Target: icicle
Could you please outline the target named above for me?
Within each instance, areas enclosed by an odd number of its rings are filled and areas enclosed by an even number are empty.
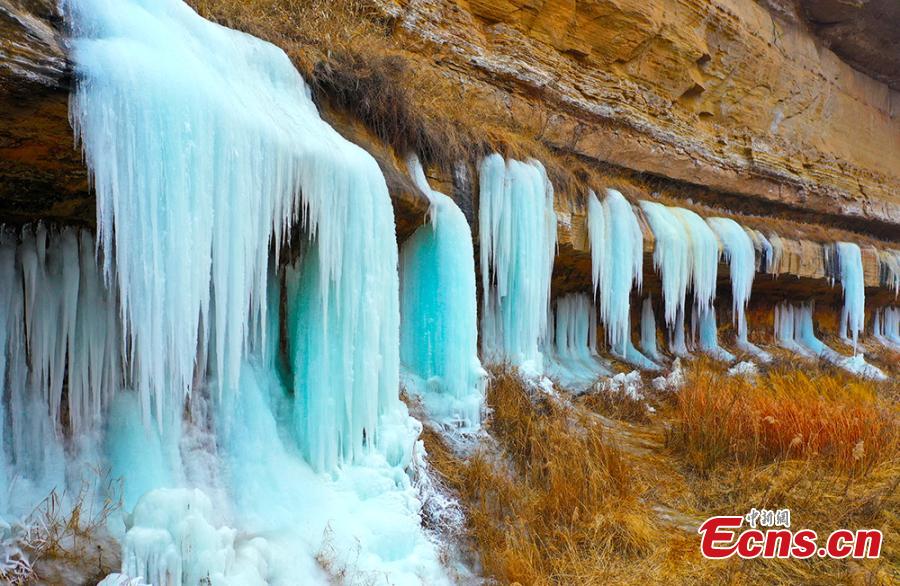
[[[886,287],[893,290],[895,294],[895,298],[900,295],[900,250],[879,251],[880,282],[882,286]]]
[[[640,292],[643,273],[643,236],[636,216],[629,202],[616,190],[608,189],[602,205],[594,193],[590,192],[588,197],[590,242],[592,254],[592,276],[595,298],[599,297],[601,321],[607,332],[608,343],[619,352],[624,348],[626,339],[631,337],[630,310],[630,295],[633,286]]]
[[[685,336],[685,311],[683,307],[678,309],[675,322],[669,329],[668,343],[671,352],[676,356],[682,358],[690,358],[691,354],[687,347]]]
[[[412,373],[411,390],[420,395],[433,419],[455,427],[477,429],[480,425],[486,375],[478,358],[477,335],[477,309],[473,246],[470,228],[460,208],[447,196],[431,189],[418,158],[409,159],[409,172],[420,189],[430,199],[429,223],[421,227],[403,244],[400,257],[401,293],[401,363]]]
[[[655,269],[661,274],[662,283],[665,323],[671,330],[678,320],[679,311],[683,310],[691,272],[690,242],[684,226],[671,212],[670,208],[656,202],[641,201],[640,204],[655,237],[655,244],[653,257]]]
[[[737,329],[736,343],[737,347],[764,362],[771,362],[771,355],[749,342],[746,312],[757,267],[753,241],[746,230],[733,220],[725,218],[709,218],[707,222],[717,234],[723,245],[722,256],[729,265],[732,290],[732,309],[733,323]],[[770,254],[771,245],[764,241],[769,246],[768,250],[763,246],[763,254]]]
[[[776,340],[780,346],[792,352],[807,357],[815,356],[812,352],[799,344],[795,337],[795,314],[796,310],[795,306],[786,302],[782,302],[777,305],[775,309],[775,336]]]
[[[697,214],[689,210],[681,208],[669,208],[683,222],[688,239],[691,263],[690,276],[690,283],[694,293],[694,307],[704,310],[712,307],[716,289],[718,262],[720,253],[718,239],[707,223]]]
[[[863,330],[865,319],[865,292],[864,277],[860,247],[856,243],[838,242],[836,247],[840,272],[840,278],[844,294],[844,305],[842,310],[840,326],[840,337],[846,341],[851,341],[855,352],[859,333]]]
[[[92,481],[92,470],[98,466],[98,426],[112,397],[121,387],[121,342],[117,305],[107,294],[94,254],[96,246],[90,233],[69,228],[49,230],[41,226],[25,226],[20,237],[13,230],[0,226],[0,324],[4,333],[0,336],[0,396],[4,397],[0,412],[0,491],[8,472],[16,481],[11,501],[0,495],[0,515],[28,512],[55,487],[63,496],[62,506],[69,506],[66,487]],[[63,409],[63,396],[68,400]]]
[[[21,301],[22,293],[21,275],[16,264],[16,235],[4,226],[0,225],[0,518],[9,511],[8,500],[10,475],[7,440],[5,431],[7,418],[6,383],[8,371],[13,371],[22,367],[8,362],[15,340],[23,326],[22,305]]]
[[[762,232],[749,228],[744,227],[744,229],[753,242],[753,246],[756,252],[756,269],[758,272],[769,273],[773,272],[774,251],[772,245]]]
[[[561,297],[556,300],[555,316],[551,316],[552,344],[547,353],[552,359],[548,361],[547,373],[564,387],[576,392],[586,391],[599,377],[612,374],[601,361],[597,353],[596,340],[596,331],[597,325],[596,310],[587,294],[577,293]]]
[[[692,331],[697,331],[697,340],[700,350],[717,360],[727,362],[734,362],[735,356],[725,350],[718,344],[717,335],[717,329],[715,311],[713,308],[703,308],[695,311],[692,315]]]
[[[783,242],[779,235],[773,232],[769,234],[768,239],[772,248],[772,256],[771,267],[768,272],[774,276],[779,275],[781,271],[780,269],[784,251],[784,247]]]
[[[480,206],[479,213],[481,270],[483,291],[482,344],[484,359],[494,363],[508,360],[530,374],[540,374],[543,369],[543,358],[539,349],[546,332],[552,270],[556,249],[556,214],[553,208],[553,190],[542,165],[536,161],[525,163],[513,160],[504,161],[500,155],[493,154],[483,160],[480,170]]]
[[[631,204],[616,190],[608,189],[604,201],[600,203],[595,193],[590,192],[588,198],[588,225],[592,259],[592,278],[595,298],[599,298],[601,321],[605,328],[611,352],[618,357],[642,368],[658,369],[659,367],[635,348],[631,339],[630,300],[632,286],[640,292],[643,274],[643,234]]]

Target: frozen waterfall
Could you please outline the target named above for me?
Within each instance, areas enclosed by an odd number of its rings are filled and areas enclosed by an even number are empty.
[[[530,374],[542,374],[544,365],[540,349],[547,332],[551,278],[556,249],[557,217],[553,207],[553,189],[542,165],[536,161],[522,162],[510,159],[505,161],[499,154],[492,154],[483,160],[480,167],[479,237],[483,303],[482,316],[482,339],[483,359],[493,363],[508,361]]]
[[[206,21],[178,0],[64,0],[75,79],[69,114],[85,155],[97,200],[97,245],[88,233],[35,227],[1,234],[0,267],[5,334],[0,368],[5,384],[1,478],[3,516],[19,517],[54,489],[67,494],[85,471],[122,479],[125,510],[109,530],[122,546],[122,571],[156,582],[191,583],[208,576],[216,584],[288,584],[326,579],[318,559],[325,550],[334,569],[350,565],[365,576],[389,574],[396,583],[444,582],[447,574],[421,524],[417,489],[405,471],[412,461],[420,428],[399,399],[400,317],[398,258],[393,210],[385,181],[375,160],[321,120],[305,83],[281,49],[245,34]]]
[[[588,228],[592,262],[592,278],[595,298],[599,300],[600,316],[612,354],[621,359],[641,368],[656,370],[661,368],[635,348],[632,341],[630,302],[632,289],[636,288],[640,294],[643,275],[643,235],[638,220],[630,203],[616,190],[608,189],[602,204],[593,191],[588,194]]]
[[[746,312],[757,267],[766,263],[756,263],[756,248],[750,234],[735,221],[727,218],[710,218],[706,221],[714,230],[722,243],[722,255],[729,266],[732,296],[732,309],[733,323],[737,326],[736,343],[737,347],[764,362],[771,362],[771,355],[749,342]],[[763,258],[769,258],[771,246],[761,234],[757,237]]]
[[[477,309],[473,245],[471,231],[464,215],[454,201],[447,196],[431,189],[420,162],[414,156],[409,162],[410,173],[419,188],[430,200],[429,222],[418,228],[402,246],[400,258],[401,292],[401,362],[410,375],[407,379],[410,390],[421,397],[432,418],[447,425],[476,430],[480,424],[486,374],[478,358],[477,335]]]
[[[720,254],[719,239],[703,218],[688,209],[666,206],[657,202],[641,201],[640,205],[655,237],[654,266],[661,275],[666,324],[669,330],[670,349],[674,355],[685,357],[690,356],[684,337],[684,326],[687,307],[687,293],[689,289],[693,292],[692,333],[700,330],[699,348],[718,359],[729,360],[733,357],[718,345],[713,304],[716,291],[718,264]]]

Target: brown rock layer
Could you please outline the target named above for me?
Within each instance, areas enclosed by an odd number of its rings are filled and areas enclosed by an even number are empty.
[[[472,88],[494,93],[498,102],[507,104],[511,115],[540,124],[542,140],[556,148],[592,159],[754,200],[758,209],[771,202],[834,218],[860,218],[880,222],[879,231],[886,236],[896,229],[900,211],[900,122],[892,115],[898,93],[845,64],[807,32],[753,3],[722,0],[611,1],[537,0],[382,0],[387,13],[396,19],[395,32],[412,49]]]

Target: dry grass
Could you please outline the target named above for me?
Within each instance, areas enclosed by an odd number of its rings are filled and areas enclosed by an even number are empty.
[[[651,419],[645,401],[637,400],[623,392],[617,392],[604,389],[598,389],[578,397],[578,402],[591,410],[612,418],[629,422],[648,423]]]
[[[775,370],[755,379],[723,376],[713,368],[700,366],[692,369],[685,387],[676,397],[675,416],[677,420],[669,436],[669,442],[695,471],[706,475],[716,466],[730,463],[765,464],[788,459],[813,459],[830,468],[858,476],[870,471],[873,465],[894,456],[898,450],[898,429],[895,408],[878,403],[873,384],[832,371]]]
[[[782,365],[755,384],[726,376],[711,362],[695,361],[688,366],[685,390],[662,401],[659,414],[637,423],[599,422],[591,402],[552,398],[532,390],[509,370],[495,371],[487,396],[493,415],[486,428],[491,436],[472,457],[459,456],[431,430],[424,435],[432,466],[456,492],[468,518],[466,546],[479,561],[485,574],[501,583],[542,584],[655,584],[659,583],[770,584],[891,584],[897,578],[900,559],[895,540],[900,524],[900,456],[894,407],[883,398],[883,387],[815,367],[801,371]],[[709,515],[745,513],[751,508],[791,508],[794,526],[813,528],[822,535],[840,527],[881,529],[887,538],[881,560],[703,560],[696,529]]]
[[[652,516],[637,499],[639,491],[626,460],[605,435],[601,426],[584,413],[530,389],[510,369],[496,372],[488,389],[488,401],[494,413],[488,425],[499,445],[486,445],[465,462],[455,457],[432,432],[427,438],[432,464],[458,492],[466,506],[470,537],[487,573],[504,583],[583,583],[590,577],[582,573],[607,554],[639,559],[650,552],[656,531]]]
[[[122,504],[119,499],[109,498],[95,504],[94,494],[98,486],[91,482],[85,482],[77,493],[68,495],[51,492],[22,523],[13,528],[9,540],[0,546],[8,557],[0,566],[0,582],[14,585],[78,583],[97,583],[119,566],[119,548],[107,531],[107,522],[112,514],[121,510]],[[106,494],[121,494],[120,483],[107,480],[103,489]],[[98,483],[103,477],[98,473]]]

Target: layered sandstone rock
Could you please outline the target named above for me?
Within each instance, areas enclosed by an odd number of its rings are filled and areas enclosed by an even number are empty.
[[[798,25],[780,19],[761,6],[745,0],[597,0],[383,0],[386,12],[396,19],[395,34],[439,66],[457,73],[465,84],[489,87],[518,119],[536,121],[546,142],[560,149],[594,159],[747,198],[786,205],[850,223],[863,218],[885,224],[878,228],[885,235],[895,229],[900,213],[900,122],[892,114],[898,102],[897,92],[850,67]]]
[[[0,0],[0,214],[4,221],[25,221],[37,218],[90,222],[94,215],[93,201],[88,190],[87,173],[75,144],[68,117],[69,70],[58,25],[59,19],[53,0]]]

